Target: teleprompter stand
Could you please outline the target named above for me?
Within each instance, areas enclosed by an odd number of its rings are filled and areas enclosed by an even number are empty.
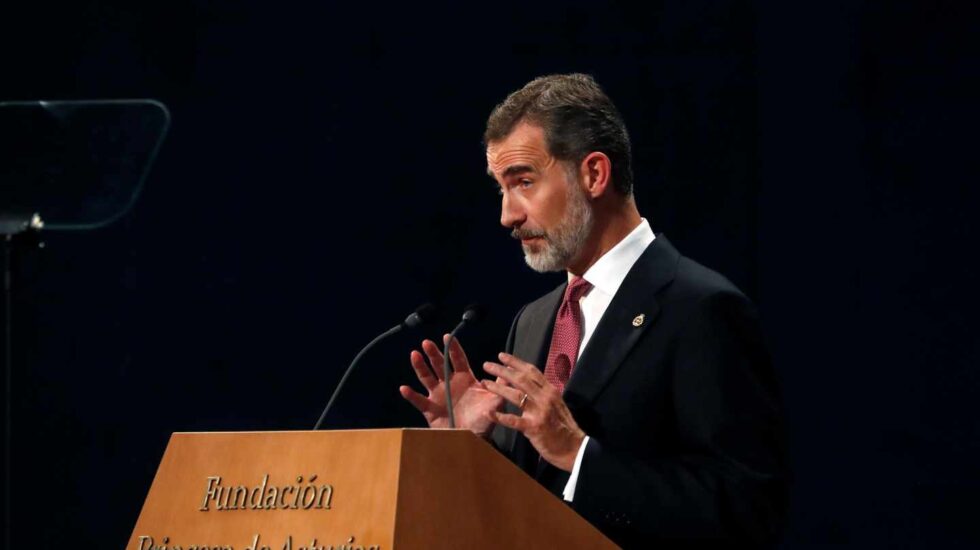
[[[95,101],[38,101],[0,102],[0,238],[3,248],[3,334],[5,383],[4,438],[4,548],[12,548],[11,498],[13,433],[13,317],[12,307],[14,250],[17,245],[35,242],[41,230],[85,230],[104,226],[124,215],[135,202],[169,125],[169,113],[163,104],[151,100],[99,100]]]

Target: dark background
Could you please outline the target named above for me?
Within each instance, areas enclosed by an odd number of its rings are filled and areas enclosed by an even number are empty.
[[[466,302],[491,303],[488,322],[463,336],[473,360],[485,360],[501,348],[513,313],[561,280],[525,268],[517,245],[498,224],[500,204],[485,169],[480,137],[487,112],[508,93],[540,74],[574,71],[593,73],[620,107],[633,137],[639,210],[684,253],[727,275],[757,301],[784,389],[795,470],[792,517],[784,546],[952,548],[980,544],[976,499],[980,487],[976,270],[977,124],[980,120],[977,9],[968,1],[813,2],[664,0],[645,3],[430,4],[177,1],[162,3],[5,4],[0,15],[0,100],[155,97],[171,107],[173,126],[138,204],[116,224],[89,233],[47,233],[45,249],[20,246],[14,259],[14,547],[124,547],[171,431],[307,429],[311,427],[346,364],[363,344],[428,299],[445,307],[431,337],[451,328]],[[398,337],[379,348],[353,377],[328,428],[420,425],[420,420],[396,392],[413,378],[406,359],[418,333]]]

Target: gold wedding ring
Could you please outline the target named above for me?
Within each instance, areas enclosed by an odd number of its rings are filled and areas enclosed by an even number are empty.
[[[523,396],[520,401],[518,407],[522,410],[523,410],[527,401],[529,397],[528,393],[524,393]]]

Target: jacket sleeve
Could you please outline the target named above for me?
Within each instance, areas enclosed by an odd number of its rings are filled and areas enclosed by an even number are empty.
[[[742,543],[756,547],[773,543],[779,536],[786,513],[788,476],[778,388],[753,305],[737,292],[719,292],[701,299],[675,337],[669,380],[680,448],[669,454],[641,457],[592,437],[587,446],[578,481],[574,506],[577,511],[624,546],[642,545],[652,547],[655,542],[700,541],[706,546]]]

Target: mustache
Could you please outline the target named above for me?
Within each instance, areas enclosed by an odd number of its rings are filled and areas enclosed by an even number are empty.
[[[511,237],[517,240],[527,239],[534,238],[543,238],[547,239],[547,235],[545,231],[541,230],[520,229],[516,228],[511,231]]]

